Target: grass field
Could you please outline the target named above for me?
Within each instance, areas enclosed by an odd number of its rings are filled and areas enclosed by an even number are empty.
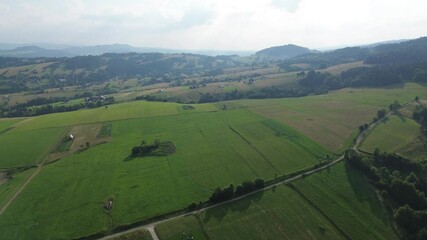
[[[345,239],[345,234],[351,239],[398,239],[391,226],[390,220],[384,211],[374,191],[359,173],[345,167],[344,163],[340,163],[332,168],[296,181],[294,185],[297,191],[287,186],[280,186],[244,199],[208,210],[197,216],[190,216],[161,224],[155,228],[161,240],[181,239],[183,231],[188,235],[194,235],[194,239]]]
[[[0,208],[9,200],[18,189],[23,182],[35,171],[35,168],[32,168],[13,175],[11,179],[3,180],[3,182],[0,178]]]
[[[113,240],[152,240],[151,234],[146,230],[141,230],[139,231],[138,231],[126,234],[119,237],[113,238]]]
[[[381,204],[372,188],[363,177],[363,176],[351,169],[342,162],[332,168],[297,181],[294,185],[302,194],[306,198],[310,201],[335,223],[344,232],[353,239],[398,239],[392,227],[389,219]]]
[[[293,130],[278,123],[259,116],[245,109],[210,112],[197,112],[198,104],[195,110],[181,110],[170,104],[166,104],[182,114],[108,122],[112,124],[112,137],[111,142],[91,147],[86,150],[45,166],[39,174],[0,218],[0,238],[7,236],[15,236],[20,239],[37,238],[72,238],[79,237],[103,230],[108,231],[113,226],[130,223],[188,206],[190,203],[207,200],[214,188],[232,183],[236,185],[245,180],[252,180],[258,177],[266,179],[313,165],[319,157],[329,154],[325,149]],[[133,158],[129,157],[132,147],[140,144],[141,140],[151,142],[155,139],[162,141],[172,141],[176,147],[176,153],[165,157],[153,157]],[[106,199],[114,199],[114,208],[110,216],[106,214],[101,206]],[[16,132],[22,134],[35,131],[44,131],[48,129],[20,130]],[[82,112],[75,112],[76,116],[66,115],[77,121]],[[162,107],[158,109],[159,115],[164,114]],[[119,113],[126,112],[126,109],[119,109]],[[34,123],[41,121],[35,118]],[[101,111],[95,108],[94,112]]]
[[[313,208],[300,196],[288,187],[284,186],[279,186],[274,190],[258,193],[253,196],[203,212],[198,216],[190,216],[161,224],[155,228],[161,240],[177,240],[181,239],[183,231],[188,235],[193,235],[195,239],[249,239],[345,239],[335,227],[324,217]]]
[[[401,155],[414,161],[423,161],[427,159],[427,141],[426,137],[421,136],[417,136],[419,137],[414,138],[411,142],[398,150],[397,153]]]
[[[360,149],[368,152],[372,152],[378,147],[381,151],[394,152],[398,150],[408,144],[412,142],[420,134],[420,126],[418,123],[411,119],[400,116],[392,115],[389,119],[383,122],[376,127],[367,137],[361,144]]]
[[[0,168],[8,168],[29,165],[33,165],[41,161],[49,152],[54,146],[64,132],[64,128],[57,127],[59,128],[51,128],[39,129],[24,131],[17,131],[17,128],[0,135],[0,151],[1,155],[0,162]]]
[[[253,111],[269,118],[275,119],[292,127],[326,147],[332,151],[341,151],[345,149],[357,133],[358,126],[364,123],[371,122],[376,115],[376,111],[383,108],[387,108],[395,100],[404,103],[413,100],[415,96],[427,96],[427,88],[416,84],[408,84],[403,87],[399,87],[387,89],[344,89],[324,95],[311,96],[302,98],[251,100],[245,100],[239,101],[241,105],[246,106]]]
[[[32,118],[19,124],[19,130],[23,130],[73,125],[93,123],[134,118],[143,118],[160,116],[175,115],[183,112],[182,105],[174,103],[165,103],[141,101],[137,101],[131,102],[111,105],[107,108],[102,107],[100,108],[81,110],[73,112],[50,114]],[[191,111],[192,113],[196,112],[213,111],[217,110],[212,105],[206,104],[199,104],[195,110]]]
[[[16,124],[21,121],[23,120],[21,119],[0,119],[0,135],[8,131]]]

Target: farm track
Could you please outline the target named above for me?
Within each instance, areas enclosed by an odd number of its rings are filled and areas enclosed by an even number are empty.
[[[157,225],[184,217],[192,215],[196,215],[202,212],[216,207],[234,202],[240,200],[258,193],[264,191],[268,190],[283,184],[287,184],[312,174],[319,172],[336,164],[340,162],[344,159],[344,154],[343,154],[333,161],[327,164],[315,169],[307,171],[293,177],[274,184],[268,186],[263,188],[229,200],[216,204],[194,211],[181,214],[161,220],[157,221],[144,225],[136,227],[120,232],[100,238],[99,240],[105,240],[114,238],[119,237],[125,234],[131,233],[135,231],[142,230],[148,230],[152,235],[152,239],[159,239],[154,229]],[[372,130],[386,118],[390,117],[394,113],[390,111],[385,114],[383,118],[368,125],[370,126],[362,132],[358,134],[351,148],[352,149],[358,152],[358,147],[369,134]],[[408,105],[414,101],[409,102],[401,105],[398,109],[402,108]]]
[[[68,133],[69,129],[67,127],[64,131],[63,135],[60,137],[58,141],[53,144],[45,155],[42,161],[36,165],[37,169],[35,170],[33,174],[30,175],[27,179],[13,195],[0,210],[0,217],[7,209],[19,195],[27,186],[31,181],[42,169],[49,157],[50,153],[59,142],[66,133]]]

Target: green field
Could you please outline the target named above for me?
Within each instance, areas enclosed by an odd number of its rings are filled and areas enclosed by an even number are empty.
[[[141,230],[139,231],[138,231],[126,234],[119,237],[114,238],[111,240],[152,240],[151,234],[146,230]]]
[[[398,239],[392,227],[388,216],[376,195],[373,189],[367,182],[364,177],[343,163],[341,163],[331,168],[297,181],[293,184],[301,193],[327,216],[344,232],[353,239]]]
[[[13,175],[12,178],[2,183],[0,178],[0,208],[9,200],[18,189],[23,182],[35,171],[35,167],[31,169],[27,170]]]
[[[332,151],[339,152],[345,149],[352,141],[358,132],[358,126],[372,121],[379,109],[386,108],[395,100],[404,103],[413,100],[415,96],[427,96],[427,88],[420,85],[410,83],[401,88],[379,89],[372,88],[364,89],[343,89],[323,95],[311,96],[300,98],[270,99],[252,100],[244,100],[238,101],[242,106],[246,106],[253,111],[268,118],[272,118],[296,129],[300,132],[326,147]]]
[[[159,116],[176,115],[186,112],[182,109],[182,105],[174,103],[165,103],[141,101],[136,101],[134,102],[130,102],[112,105],[107,108],[102,107],[100,108],[81,110],[73,112],[50,114],[32,118],[18,125],[20,131],[31,129],[46,128],[84,124],[117,120],[140,118],[146,118]],[[191,111],[191,113],[197,112],[212,111],[217,110],[212,105],[204,104],[199,104],[195,110]]]
[[[112,122],[112,140],[105,144],[94,146],[85,151],[67,157],[46,166],[0,218],[0,238],[7,236],[15,236],[20,239],[37,238],[73,238],[91,234],[103,230],[108,231],[113,226],[130,223],[188,206],[189,203],[207,200],[214,188],[232,183],[236,185],[247,179],[252,180],[258,177],[271,179],[278,175],[295,171],[313,165],[319,157],[329,154],[325,149],[293,130],[278,123],[259,116],[245,109],[187,114],[196,110],[182,110],[185,114],[116,121]],[[129,157],[132,147],[137,145],[143,140],[151,142],[155,139],[162,141],[172,141],[176,147],[176,152],[170,156],[133,158]],[[99,205],[110,198],[114,198],[114,207],[110,218]],[[24,134],[29,132],[53,130],[52,129],[21,130],[15,133]],[[82,113],[78,111],[75,116],[67,115],[77,120]],[[159,115],[163,115],[162,108],[158,108]],[[33,122],[41,121],[34,117]],[[94,112],[101,111],[95,108]]]
[[[299,195],[288,187],[284,186],[279,186],[274,190],[270,190],[256,194],[250,197],[203,212],[198,216],[190,216],[161,224],[155,228],[161,240],[180,240],[184,231],[188,235],[193,235],[195,239],[255,239],[345,239],[335,227],[324,217],[313,208]]]
[[[21,121],[23,120],[21,119],[0,119],[0,135],[8,131],[16,124]]]
[[[360,149],[369,152],[373,152],[377,147],[381,151],[394,152],[398,150],[408,144],[412,142],[420,133],[420,126],[418,123],[411,119],[400,116],[392,115],[388,120],[384,121],[377,126],[368,136],[361,144]]]
[[[322,157],[332,152],[327,149],[339,151],[349,144],[356,133],[359,125],[373,118],[377,110],[396,100],[404,102],[423,92],[426,88],[410,83],[403,89],[347,89],[326,95],[284,99],[244,100],[211,104],[194,104],[194,110],[185,110],[182,104],[139,101],[112,105],[107,108],[86,109],[73,112],[51,114],[30,118],[16,124],[14,129],[0,135],[0,168],[35,164],[41,161],[66,132],[83,124],[97,123],[104,124],[104,132],[111,132],[111,136],[105,143],[89,147],[45,166],[0,218],[0,238],[25,239],[44,239],[49,238],[62,239],[77,238],[103,231],[107,233],[117,226],[128,224],[187,207],[191,202],[206,201],[216,187],[237,184],[260,177],[267,180],[312,166]],[[156,139],[163,142],[172,141],[177,151],[167,156],[130,157],[131,149],[143,140],[150,144]],[[349,205],[365,207],[370,205],[360,200],[350,189],[347,195],[355,200],[341,203],[343,208]],[[328,184],[334,190],[343,187],[345,194],[349,187],[344,173],[335,180],[344,182],[339,186]],[[297,193],[286,188],[283,193],[278,188],[277,193],[297,196],[288,200],[301,203]],[[111,198],[114,203],[112,212],[107,214],[102,205]],[[307,222],[311,233],[317,236],[318,223]],[[374,217],[372,221],[385,235],[387,227],[378,224]],[[213,226],[210,231],[213,238],[219,238],[219,234]],[[207,226],[221,225],[212,218]],[[226,103],[228,110],[219,110]],[[280,234],[270,230],[268,234]],[[362,213],[369,216],[370,210]],[[316,212],[312,208],[310,217]],[[351,206],[351,214],[355,211]],[[332,229],[325,225],[328,231]]]
[[[1,155],[0,164],[0,168],[6,168],[29,165],[34,165],[42,160],[50,151],[57,142],[62,134],[64,133],[64,128],[51,128],[39,129],[24,131],[17,131],[18,127],[9,132],[0,135],[0,151]]]
[[[351,239],[398,239],[392,227],[389,219],[374,191],[359,173],[345,167],[343,162],[331,168],[296,181],[293,185],[297,191],[287,186],[280,186],[275,188],[238,201],[210,209],[197,215],[193,215],[160,224],[155,228],[161,240],[180,240],[183,232],[189,235],[194,235],[194,239],[346,239],[346,235]]]

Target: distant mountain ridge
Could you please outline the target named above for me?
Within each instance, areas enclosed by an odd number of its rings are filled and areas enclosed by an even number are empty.
[[[52,44],[36,44],[32,45],[12,44],[0,44],[0,49],[3,48],[0,52],[0,56],[7,57],[29,58],[50,57],[71,57],[89,55],[101,55],[105,53],[128,53],[132,52],[139,53],[148,53],[152,52],[163,53],[189,53],[213,56],[220,55],[233,55],[248,56],[254,52],[248,51],[232,51],[210,50],[184,50],[174,49],[152,48],[136,47],[126,44],[113,44],[105,45],[83,46],[62,46],[60,45],[56,46]],[[45,46],[47,47],[40,47]]]
[[[299,55],[310,53],[314,52],[314,51],[307,48],[292,44],[287,45],[270,47],[259,51],[254,54],[259,57],[272,59],[277,60],[282,60],[292,58]]]

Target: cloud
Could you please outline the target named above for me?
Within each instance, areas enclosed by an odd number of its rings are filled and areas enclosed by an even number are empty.
[[[25,43],[44,42],[86,45],[90,44],[127,43],[138,46],[144,46],[187,49],[259,49],[271,46],[292,43],[314,48],[342,45],[352,45],[392,39],[415,38],[426,34],[427,18],[427,3],[423,0],[409,0],[405,2],[398,0],[278,0],[256,0],[252,1],[236,0],[183,0],[179,1],[167,0],[160,1],[152,0],[66,0],[62,1],[48,0],[29,1],[21,0],[2,0],[0,4],[0,41]]]
[[[273,6],[280,8],[282,8],[289,12],[294,12],[298,9],[299,5],[302,0],[273,0],[272,3]]]

